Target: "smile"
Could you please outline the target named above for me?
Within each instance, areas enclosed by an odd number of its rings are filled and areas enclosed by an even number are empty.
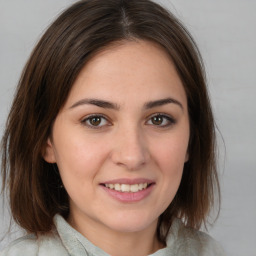
[[[106,188],[108,188],[117,191],[122,192],[126,192],[135,193],[143,190],[147,188],[150,184],[146,183],[140,183],[138,184],[131,184],[133,185],[127,184],[104,184]]]
[[[116,179],[103,182],[99,184],[103,189],[106,193],[108,195],[114,199],[119,201],[123,203],[134,203],[142,200],[146,198],[151,194],[154,189],[156,185],[156,183],[154,180],[143,178],[130,179],[124,178],[120,178],[122,179]]]

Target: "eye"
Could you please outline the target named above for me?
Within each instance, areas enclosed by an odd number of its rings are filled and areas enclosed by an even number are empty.
[[[99,115],[92,115],[90,116],[89,116],[82,120],[82,123],[87,126],[91,128],[97,128],[95,129],[110,125],[108,120],[103,116]]]
[[[163,114],[157,114],[152,116],[151,116],[149,120],[148,119],[147,124],[161,127],[167,127],[172,125],[175,124],[176,121],[171,117],[167,115]]]

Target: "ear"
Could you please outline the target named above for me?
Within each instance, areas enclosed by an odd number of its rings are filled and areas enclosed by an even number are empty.
[[[51,163],[56,163],[56,160],[53,146],[52,142],[50,138],[48,138],[46,143],[43,149],[42,154],[43,157],[46,162]]]

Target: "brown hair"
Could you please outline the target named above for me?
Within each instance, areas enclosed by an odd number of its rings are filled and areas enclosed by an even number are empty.
[[[48,29],[39,41],[25,67],[20,80],[8,119],[2,142],[2,166],[3,190],[9,190],[10,206],[14,220],[27,231],[35,233],[51,231],[53,224],[53,216],[58,213],[67,218],[69,212],[68,196],[65,190],[60,187],[61,181],[56,164],[49,164],[42,159],[42,150],[51,131],[51,127],[58,113],[65,102],[76,78],[83,67],[97,52],[112,43],[124,40],[149,40],[157,43],[163,47],[170,56],[183,83],[187,96],[191,129],[189,149],[189,161],[185,164],[181,184],[173,201],[160,217],[158,225],[158,237],[160,241],[165,241],[167,233],[174,217],[182,218],[187,225],[198,229],[205,222],[214,201],[214,192],[219,193],[219,187],[215,156],[215,126],[207,91],[202,61],[198,50],[192,38],[185,28],[173,15],[157,4],[148,0],[83,0],[74,4],[60,15],[57,19]]]

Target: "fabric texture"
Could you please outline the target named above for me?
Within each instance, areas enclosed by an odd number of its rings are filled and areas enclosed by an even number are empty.
[[[0,256],[18,256],[22,255],[29,256],[108,256],[110,255],[94,245],[78,232],[69,225],[60,215],[56,215],[54,219],[56,230],[46,235],[42,235],[38,237],[34,235],[28,235],[18,239],[13,242],[0,253]],[[187,228],[184,225],[179,219],[175,219],[168,235],[167,242],[167,246],[150,255],[151,256],[225,256],[224,252],[219,244],[207,234],[193,229]]]

